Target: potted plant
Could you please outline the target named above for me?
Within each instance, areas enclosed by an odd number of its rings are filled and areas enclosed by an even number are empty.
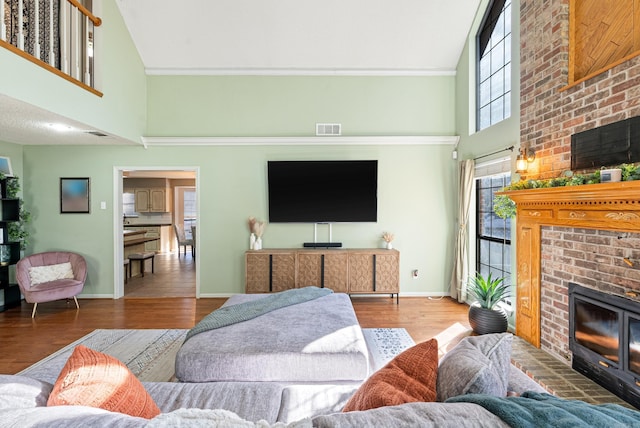
[[[504,283],[504,278],[494,278],[491,273],[486,277],[477,272],[476,276],[470,279],[467,290],[473,301],[470,307],[469,314],[469,322],[474,332],[478,334],[500,333],[507,331],[508,325],[507,315],[502,309],[497,306],[499,302],[502,302],[510,296],[509,286]]]

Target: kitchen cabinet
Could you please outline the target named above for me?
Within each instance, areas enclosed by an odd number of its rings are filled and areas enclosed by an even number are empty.
[[[135,211],[140,213],[149,212],[169,212],[169,207],[168,194],[165,188],[137,188],[134,190],[135,200]]]
[[[161,252],[162,248],[162,241],[163,235],[161,226],[152,226],[148,225],[144,226],[132,226],[126,225],[123,229],[130,231],[142,231],[146,232],[140,237],[148,241],[141,243],[141,245],[144,244],[144,252]],[[125,245],[127,243],[125,240]]]
[[[157,238],[156,240],[150,241],[145,243],[145,252],[160,252],[161,248],[161,229],[158,225],[158,227],[147,227],[145,228],[147,232],[144,236],[146,238]]]

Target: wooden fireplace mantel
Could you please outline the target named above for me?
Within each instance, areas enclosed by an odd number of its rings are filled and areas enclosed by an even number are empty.
[[[640,181],[622,182],[499,192],[510,197],[516,204],[516,334],[535,346],[540,348],[540,329],[541,241],[540,226],[558,226],[634,232],[640,232]]]

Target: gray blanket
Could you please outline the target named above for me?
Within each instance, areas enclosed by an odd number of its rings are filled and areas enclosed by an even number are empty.
[[[333,293],[331,289],[310,286],[298,289],[293,289],[271,294],[263,298],[217,309],[203,318],[197,325],[188,332],[186,337],[185,342],[195,335],[207,331],[227,326],[252,319],[278,309],[289,306],[309,301]]]
[[[593,405],[579,400],[566,400],[544,393],[529,391],[518,397],[500,397],[478,394],[468,394],[450,398],[445,402],[469,402],[479,405],[500,418],[512,427],[519,428],[557,427],[576,428],[589,428],[600,427],[604,428],[623,427],[640,427],[640,412],[614,404]]]

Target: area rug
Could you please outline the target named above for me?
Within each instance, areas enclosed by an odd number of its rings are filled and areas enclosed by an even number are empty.
[[[412,338],[404,328],[371,328],[362,330],[369,350],[370,358],[370,371],[373,372],[383,367],[388,362],[403,351],[415,344]]]
[[[18,373],[27,376],[51,383],[55,383],[57,377],[76,345],[81,344],[100,352],[113,356],[121,361],[142,381],[170,381],[174,373],[176,355],[182,344],[188,330],[184,329],[98,329],[81,338],[39,361]]]
[[[119,359],[142,381],[155,382],[171,381],[174,377],[175,357],[186,336],[188,329],[97,329],[18,373],[30,377],[55,384],[57,377],[76,345],[81,344]],[[379,369],[399,353],[415,343],[404,328],[377,328],[362,330],[370,353],[371,372]]]

